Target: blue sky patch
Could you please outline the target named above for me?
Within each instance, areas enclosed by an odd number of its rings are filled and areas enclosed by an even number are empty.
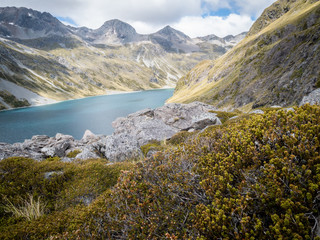
[[[231,13],[235,13],[236,12],[229,10],[231,9],[225,8],[221,8],[223,9],[219,9],[218,11],[211,11],[204,14],[202,14],[203,19],[204,18],[209,16],[213,16],[226,17],[230,15]]]
[[[68,17],[55,17],[60,21],[61,21],[65,23],[67,23],[73,26],[77,26],[78,25],[74,22],[75,21]]]

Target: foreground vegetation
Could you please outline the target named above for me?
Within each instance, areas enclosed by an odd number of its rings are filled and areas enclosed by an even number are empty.
[[[319,137],[320,133],[320,107],[307,105],[292,111],[275,109],[267,111],[264,115],[247,116],[225,121],[224,125],[210,127],[202,132],[180,134],[164,144],[154,143],[144,148],[145,155],[150,148],[160,150],[151,158],[132,163],[107,164],[104,160],[81,161],[73,163],[63,163],[56,159],[37,162],[30,159],[18,158],[7,159],[0,162],[0,193],[2,205],[0,212],[0,239],[172,239],[317,239],[320,199],[319,191],[320,175]],[[29,218],[9,210],[8,205],[17,209],[26,208],[32,196],[34,205],[37,203],[44,208],[41,215]]]

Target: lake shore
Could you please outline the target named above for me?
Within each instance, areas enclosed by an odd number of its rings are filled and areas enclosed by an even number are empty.
[[[102,96],[117,95],[133,93],[141,92],[146,91],[153,91],[170,89],[174,89],[174,88],[169,86],[165,86],[165,87],[153,89],[144,90],[134,91],[124,91],[110,90],[106,90],[105,94],[99,95],[90,96],[86,97],[71,99],[66,100],[62,100],[60,101],[47,98],[45,98],[51,101],[45,102],[40,102],[33,104],[32,104],[29,106],[20,107],[16,108],[12,108],[0,110],[0,112],[9,111],[13,110],[29,108],[34,107],[44,106],[51,105],[63,102],[80,100],[83,99],[94,97]]]

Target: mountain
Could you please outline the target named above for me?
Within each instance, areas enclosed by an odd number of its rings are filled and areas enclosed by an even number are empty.
[[[230,49],[237,44],[246,36],[247,32],[243,32],[235,36],[231,35],[229,35],[223,38],[221,38],[213,34],[203,37],[198,37],[197,40],[201,42],[204,42],[214,44],[225,48]]]
[[[108,44],[119,45],[138,41],[143,38],[141,35],[137,34],[136,30],[130,25],[126,23],[116,19],[107,21],[99,28],[95,30],[91,30],[87,28],[83,28],[77,29],[74,32],[83,39],[91,43],[98,44]]]
[[[0,21],[1,23],[0,34],[7,37],[18,39],[32,39],[49,36],[50,35],[63,35],[69,34],[69,30],[58,20],[50,14],[45,12],[43,13],[38,12],[31,9],[23,8],[9,7],[4,8],[0,8]]]
[[[175,52],[180,53],[178,52],[186,53],[195,51],[199,51],[200,48],[194,43],[190,37],[181,32],[176,30],[169,26],[166,26],[166,27],[155,33],[150,35],[151,41],[160,45],[167,51],[170,52]]]
[[[259,107],[276,105],[287,106],[298,104],[305,95],[320,87],[320,27],[320,2],[307,0],[278,0],[263,12],[251,28],[246,38],[219,59],[213,61],[209,60],[201,62],[186,75],[178,81],[176,90],[169,102],[190,102],[197,100],[213,104],[220,108],[242,108],[247,109]]]
[[[4,8],[0,8],[0,36],[4,37],[31,47],[46,49],[52,49],[61,46],[70,48],[80,44],[81,41],[74,36],[67,27],[49,13],[42,13],[31,9],[11,7],[6,7]]]
[[[78,28],[70,26],[66,26],[49,13],[42,13],[31,9],[23,8],[8,7],[0,9],[0,109],[31,104],[32,105],[57,101],[104,94],[114,91],[127,91],[151,89],[165,87],[174,87],[178,79],[184,75],[199,62],[205,59],[214,59],[225,53],[231,47],[196,39],[192,39],[183,33],[168,26],[153,34],[147,35],[140,34],[130,25],[117,19],[106,21],[99,29],[91,29],[84,27]]]

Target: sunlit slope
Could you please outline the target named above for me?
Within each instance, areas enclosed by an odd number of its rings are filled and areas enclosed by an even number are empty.
[[[266,105],[281,105],[286,106],[298,103],[303,96],[320,86],[319,74],[320,70],[320,1],[293,1],[281,0],[266,9],[261,16],[252,27],[246,38],[235,47],[217,60],[201,62],[186,75],[179,80],[175,93],[169,102],[191,102],[196,100],[214,104],[221,108],[244,107],[256,107]]]
[[[142,42],[129,44],[118,46],[94,46],[83,43],[71,49],[65,48],[56,48],[52,50],[42,50],[33,48],[5,39],[0,39],[0,78],[25,88],[44,97],[60,100],[71,99],[88,96],[103,94],[110,90],[125,91],[140,90],[175,86],[176,81],[200,61],[211,56],[216,58],[222,54],[214,49],[210,51],[190,53],[169,53],[165,51],[158,45],[147,42]]]

